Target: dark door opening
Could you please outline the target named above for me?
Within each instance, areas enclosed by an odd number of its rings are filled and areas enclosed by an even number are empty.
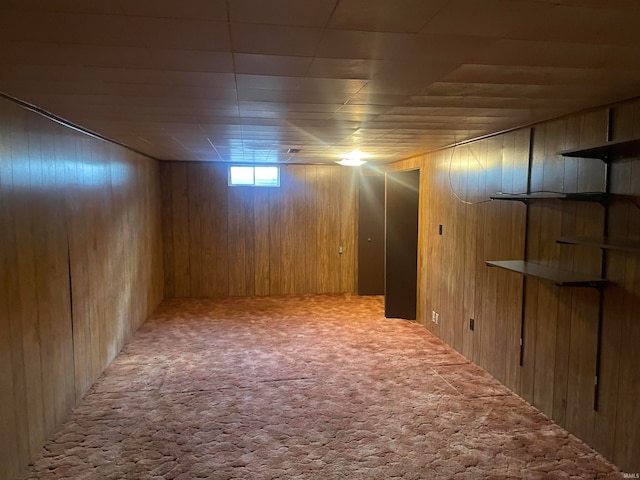
[[[386,176],[385,249],[385,316],[389,318],[400,318],[412,320],[417,319],[417,284],[418,220],[420,170],[411,171],[389,172]]]
[[[359,193],[358,234],[358,295],[384,295],[384,233],[385,225],[384,221],[385,209],[385,180],[383,175],[367,176],[360,176]]]

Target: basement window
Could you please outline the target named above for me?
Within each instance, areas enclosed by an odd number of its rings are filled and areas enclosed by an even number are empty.
[[[228,184],[231,186],[247,186],[270,187],[280,187],[279,167],[275,166],[236,166],[229,166]]]

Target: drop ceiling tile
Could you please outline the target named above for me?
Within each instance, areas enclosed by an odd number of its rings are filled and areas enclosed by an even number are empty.
[[[385,41],[399,41],[404,36],[401,34],[379,33],[359,31],[333,30],[326,30],[317,49],[316,56],[328,58],[359,59],[385,59],[386,48],[384,47]]]
[[[640,11],[640,4],[635,0],[608,0],[604,2],[601,0],[537,0],[537,1],[549,3],[557,5],[586,8],[608,9],[617,10],[631,10]]]
[[[456,96],[461,97],[508,98],[531,98],[550,99],[554,100],[568,96],[576,97],[574,96],[582,97],[592,90],[588,87],[581,87],[577,86],[573,87],[541,85],[495,84],[477,82],[473,83],[451,82],[436,82],[422,92],[427,96],[438,97]]]
[[[391,9],[381,0],[339,0],[328,30],[324,30],[332,2],[217,0],[187,0],[181,6],[170,0],[110,1],[98,2],[22,0],[3,10],[0,33],[0,89],[91,129],[128,141],[160,157],[186,160],[221,159],[206,139],[226,148],[225,159],[270,161],[279,160],[284,143],[305,146],[306,156],[292,160],[330,161],[357,139],[389,160],[499,130],[640,94],[640,35],[635,27],[640,9],[628,0],[556,0],[466,0],[436,1],[398,0]],[[427,25],[418,27],[421,14]],[[442,7],[432,15],[436,3]]]
[[[364,105],[383,106],[402,105],[411,95],[382,94],[372,94],[368,92],[360,91],[349,98],[345,104],[352,105]]]
[[[134,1],[119,1],[121,8],[127,15],[134,16],[154,17],[178,19],[191,19],[224,22],[228,20],[228,14],[226,6],[226,0],[195,0],[181,1],[177,9],[175,0],[136,0]],[[90,2],[75,0],[78,3],[102,3],[100,2]],[[58,0],[50,3],[58,3]]]
[[[334,8],[335,0],[314,0],[313,2],[296,0],[229,0],[230,16],[230,22],[278,25],[293,25],[298,26],[321,27],[325,26]]]
[[[129,17],[127,21],[145,46],[152,48],[219,51],[228,51],[230,47],[229,30],[226,22],[221,22],[187,19],[175,19],[140,17]]]
[[[333,112],[337,111],[341,108],[342,104],[316,104],[294,103],[280,103],[270,102],[248,101],[240,101],[238,104],[239,108],[253,110],[263,110],[277,112]]]
[[[369,59],[329,58],[321,58],[317,57],[312,59],[307,74],[312,77],[327,78],[360,79],[370,79],[378,71],[383,62]]]
[[[2,66],[18,64],[17,65],[26,63],[44,65],[58,65],[66,63],[65,57],[61,54],[60,47],[54,44],[30,42],[4,42],[0,44],[0,61]]]
[[[241,53],[282,55],[289,56],[313,56],[322,33],[321,28],[250,24],[240,23],[231,23],[231,35],[234,52]]]
[[[113,15],[77,14],[67,13],[48,13],[24,11],[19,11],[12,14],[0,16],[0,41],[37,42],[64,44],[75,44],[113,46],[141,46],[140,42],[124,17]]]
[[[60,64],[76,67],[115,67],[124,69],[153,68],[154,62],[146,48],[140,47],[102,46],[79,44],[65,44],[58,46],[58,58],[61,59]]]
[[[194,50],[154,49],[149,49],[149,55],[152,59],[153,67],[159,70],[172,70],[201,72],[230,73],[234,72],[234,64],[231,52],[222,52]]]
[[[385,105],[353,105],[349,104],[340,106],[338,113],[372,115],[376,115],[387,112],[392,107]]]
[[[413,33],[417,32],[446,4],[446,0],[438,0],[426,2],[422,0],[396,0],[392,2],[385,0],[343,0],[338,3],[329,25],[330,28],[376,32],[386,32]]]
[[[84,13],[107,14],[117,14],[122,13],[121,2],[118,0],[103,0],[99,2],[88,2],[85,0],[57,0],[53,2],[49,0],[18,0],[20,1],[8,2],[4,9],[18,11],[50,12],[67,13]]]
[[[508,38],[524,40],[541,40],[556,42],[583,43],[597,45],[616,45],[637,46],[640,41],[640,32],[637,27],[640,22],[640,11],[618,10],[598,8],[577,8],[569,6],[557,5],[548,12],[543,21],[525,24],[509,33]]]
[[[299,76],[305,76],[312,61],[312,58],[280,55],[249,54],[241,53],[234,53],[233,56],[236,73],[241,74],[270,75]]]
[[[363,93],[380,94],[414,94],[421,91],[428,86],[444,77],[458,68],[461,64],[455,63],[429,62],[423,65],[414,65],[393,62],[388,64],[386,61],[384,67],[379,70],[363,90]]]
[[[502,108],[506,109],[531,108],[542,108],[549,104],[552,99],[542,98],[510,97],[456,96],[438,96],[428,95],[412,97],[407,103],[407,106],[438,107],[445,108],[450,107],[473,108]],[[566,108],[572,108],[579,104],[580,100],[565,98],[558,98],[553,100],[553,103],[562,105]]]
[[[366,83],[365,81],[349,79],[306,78],[298,77],[247,75],[237,74],[236,77],[238,89],[260,89],[290,91],[296,90],[302,92],[306,91],[313,92],[327,92],[327,94],[350,93],[354,93],[361,89]]]
[[[547,4],[533,1],[489,0],[484,0],[480,2],[476,0],[451,0],[426,25],[422,32],[455,35],[464,35],[481,36],[501,38],[511,32],[518,31],[521,27],[535,25],[544,22],[548,13],[553,7]]]
[[[245,101],[277,102],[290,103],[318,104],[325,103],[334,104],[347,102],[351,97],[351,93],[337,92],[313,91],[281,90],[255,89],[238,89],[238,101]]]
[[[594,69],[585,69],[554,67],[504,66],[486,65],[464,65],[442,79],[442,81],[447,81],[469,83],[493,83],[539,85],[577,85],[606,83],[613,84],[622,84],[632,81],[640,80],[640,71],[628,71],[613,79],[609,71]]]
[[[492,65],[523,66],[584,68],[600,68],[606,63],[609,53],[606,46],[594,45],[588,45],[577,43],[552,43],[545,41],[534,41],[503,39],[475,55],[473,63]]]

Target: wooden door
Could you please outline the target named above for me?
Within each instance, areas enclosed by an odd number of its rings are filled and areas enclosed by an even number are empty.
[[[410,171],[388,172],[386,178],[385,252],[385,317],[416,320],[417,300],[417,282],[418,216],[420,175],[419,169]]]
[[[359,187],[358,238],[358,295],[384,295],[384,220],[385,208],[384,204],[385,186],[384,176],[380,175],[373,176],[361,176]]]

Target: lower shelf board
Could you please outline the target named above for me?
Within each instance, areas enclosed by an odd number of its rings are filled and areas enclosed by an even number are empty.
[[[497,267],[521,274],[525,276],[539,278],[552,281],[559,286],[587,287],[602,288],[608,283],[608,280],[594,276],[573,272],[524,261],[518,260],[510,260],[508,261],[486,261],[487,266]]]

